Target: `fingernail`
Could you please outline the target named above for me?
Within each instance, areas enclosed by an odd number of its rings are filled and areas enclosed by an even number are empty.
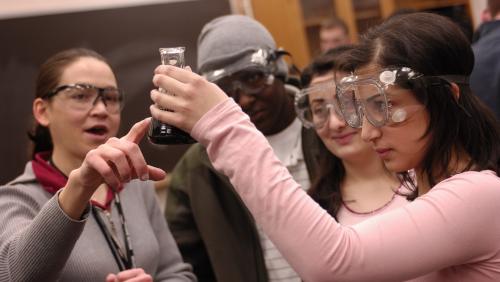
[[[143,181],[145,181],[149,180],[149,174],[147,173],[145,174],[144,174],[139,178]]]

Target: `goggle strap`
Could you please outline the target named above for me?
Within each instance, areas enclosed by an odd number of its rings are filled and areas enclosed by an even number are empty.
[[[445,81],[461,84],[465,84],[465,85],[469,84],[469,76],[457,75],[441,75],[437,77],[447,80]]]
[[[437,77],[444,79],[450,83],[452,83],[450,82],[466,85],[470,84],[469,83],[469,76],[457,75],[445,75]],[[468,117],[472,117],[472,115],[460,104],[459,100],[455,100],[457,105]]]

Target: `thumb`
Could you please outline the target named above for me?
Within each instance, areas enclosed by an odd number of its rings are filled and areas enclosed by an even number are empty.
[[[130,130],[126,135],[121,138],[123,140],[129,141],[137,144],[141,141],[145,134],[147,130],[150,123],[150,119],[149,117],[145,119],[134,124]]]

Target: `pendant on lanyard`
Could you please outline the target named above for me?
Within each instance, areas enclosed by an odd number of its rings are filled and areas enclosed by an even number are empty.
[[[114,257],[119,267],[120,271],[135,268],[135,263],[134,254],[131,243],[130,235],[126,226],[126,223],[121,204],[120,198],[117,192],[113,194],[115,195],[114,202],[115,206],[119,216],[122,228],[124,241],[125,245],[125,252],[119,242],[114,225],[111,220],[111,215],[109,215],[110,223],[112,228],[115,232],[110,232],[109,228],[108,228],[100,214],[103,210],[96,206],[92,205],[92,212],[100,229],[103,234]]]

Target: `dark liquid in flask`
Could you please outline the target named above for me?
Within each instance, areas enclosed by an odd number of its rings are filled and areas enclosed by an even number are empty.
[[[148,137],[151,142],[157,144],[190,144],[196,142],[189,134],[171,125],[163,123],[153,118],[149,130]]]
[[[148,132],[148,137],[151,142],[157,144],[188,144],[196,142],[190,135],[182,130],[175,127],[171,125],[163,123],[158,120],[153,118]],[[184,47],[175,47],[173,48],[160,48],[161,61],[163,65],[164,64],[174,65],[180,67],[184,67]],[[165,93],[165,95],[171,95],[166,93]]]

